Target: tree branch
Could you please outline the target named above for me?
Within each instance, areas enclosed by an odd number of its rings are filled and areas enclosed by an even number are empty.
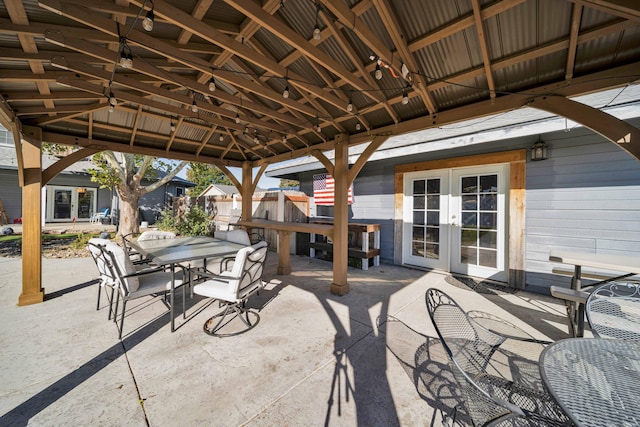
[[[178,166],[161,179],[143,188],[145,192],[150,192],[160,187],[175,177],[189,162],[183,160]]]

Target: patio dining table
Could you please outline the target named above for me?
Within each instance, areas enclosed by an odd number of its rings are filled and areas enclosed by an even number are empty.
[[[246,246],[236,243],[205,236],[196,236],[192,237],[180,237],[169,239],[164,239],[137,241],[129,241],[130,245],[153,263],[157,265],[170,266],[172,273],[172,289],[174,288],[175,282],[175,270],[176,264],[186,263],[197,260],[203,260],[206,264],[206,260],[220,258],[233,255]],[[175,322],[173,316],[171,316],[171,332],[175,332]],[[174,303],[174,293],[171,291],[171,299],[170,303],[173,308]]]
[[[640,343],[628,340],[581,338],[570,338],[551,344],[541,353],[539,365],[542,379],[550,393],[560,406],[576,425],[593,427],[610,426],[640,426],[640,349]]]

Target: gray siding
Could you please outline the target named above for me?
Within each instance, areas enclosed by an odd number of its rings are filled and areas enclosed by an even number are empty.
[[[13,170],[0,169],[0,198],[7,216],[10,223],[12,223],[14,219],[21,217],[22,207],[21,189],[19,186],[17,176],[17,171]]]
[[[570,282],[568,278],[551,274],[551,269],[558,266],[548,261],[549,252],[553,248],[600,253],[636,255],[640,261],[640,162],[615,145],[587,130],[579,129],[568,133],[552,133],[545,139],[551,148],[549,160],[541,162],[530,162],[527,167],[526,224],[526,258],[527,284],[533,290],[540,288],[545,289],[554,284]]]

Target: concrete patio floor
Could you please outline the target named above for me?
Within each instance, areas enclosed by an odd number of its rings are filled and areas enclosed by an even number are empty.
[[[464,309],[491,312],[521,327],[535,337],[555,340],[567,337],[563,305],[549,297],[523,292],[507,292],[482,284],[472,289],[449,275],[386,265],[363,271],[349,268],[350,293],[343,298],[330,294],[331,263],[292,255],[292,275],[276,276],[277,255],[270,252],[265,278],[269,283],[265,291],[252,299],[250,305],[260,311],[260,322],[253,330],[232,338],[215,338],[202,333],[202,323],[219,309],[196,297],[189,301],[187,322],[178,316],[179,329],[171,334],[167,310],[160,299],[144,298],[130,302],[122,341],[118,340],[116,326],[108,320],[105,306],[96,312],[96,269],[91,258],[43,259],[43,285],[48,295],[44,303],[17,308],[16,304],[21,290],[21,259],[0,258],[0,425],[73,426],[101,425],[156,426],[405,426],[442,425],[442,411],[449,412],[458,402],[457,389],[425,307],[424,294],[428,287],[438,287],[451,295]]]

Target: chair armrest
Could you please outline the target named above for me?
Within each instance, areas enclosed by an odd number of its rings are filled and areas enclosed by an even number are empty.
[[[211,278],[219,280],[227,281],[232,280],[240,280],[241,278],[242,277],[224,276],[220,275],[209,272],[208,271],[196,270],[195,273],[199,276]]]

